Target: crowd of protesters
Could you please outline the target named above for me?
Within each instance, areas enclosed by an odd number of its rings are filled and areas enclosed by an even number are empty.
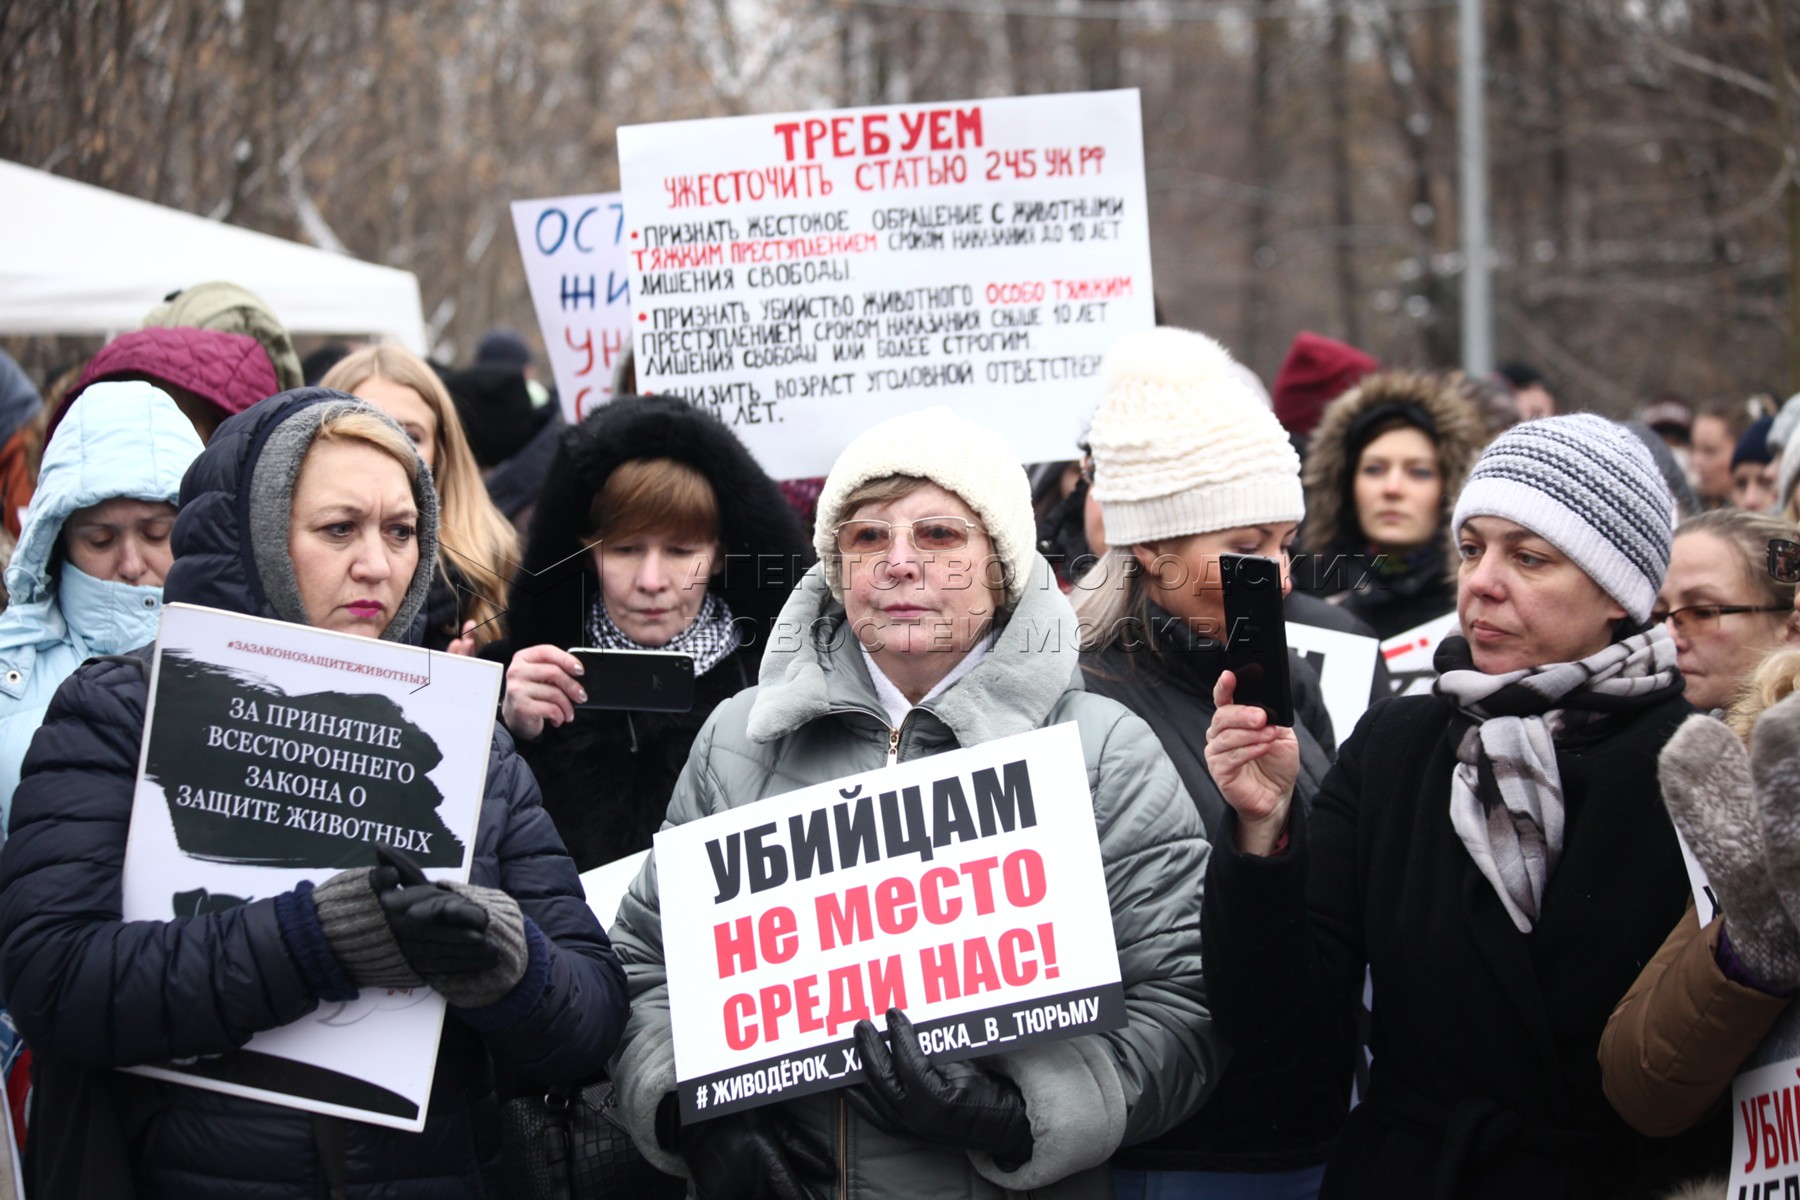
[[[1101,365],[1078,458],[1026,467],[999,430],[942,407],[886,419],[845,447],[824,479],[776,482],[724,424],[679,398],[623,395],[568,426],[518,336],[496,330],[462,369],[388,345],[297,350],[275,314],[242,287],[189,287],[92,355],[37,382],[0,354],[0,489],[7,602],[0,616],[0,1063],[29,1062],[7,1082],[25,1166],[10,1195],[237,1198],[502,1196],[519,1174],[499,1133],[501,1100],[606,1079],[645,1167],[703,1200],[935,1196],[1242,1200],[1425,1196],[1574,1200],[1721,1194],[1731,1165],[1733,1076],[1800,1050],[1784,1018],[1800,980],[1800,400],[1658,397],[1624,423],[1570,411],[1526,363],[1485,378],[1389,367],[1333,338],[1301,333],[1269,388],[1208,335],[1163,327],[1120,337]],[[1125,1006],[1121,1028],[952,1063],[926,1058],[902,1009],[855,1027],[865,1078],[852,1086],[697,1122],[678,1109],[661,902],[654,856],[635,875],[608,936],[586,904],[579,874],[649,850],[656,831],[837,778],[1059,724],[1073,725],[1084,756]],[[174,601],[485,658],[505,667],[468,884],[428,884],[403,861],[330,872],[288,891],[165,923],[121,919],[122,876],[159,614]],[[424,1131],[411,1134],[114,1070],[220,1054],[364,988],[434,988],[449,1004]],[[1221,555],[1274,563],[1290,622],[1388,641],[1439,628],[1432,683],[1398,696],[1377,654],[1366,713],[1335,729],[1313,663],[1289,655],[1293,724],[1243,702],[1228,662]],[[582,651],[677,651],[691,659],[695,699],[681,712],[590,705]]]

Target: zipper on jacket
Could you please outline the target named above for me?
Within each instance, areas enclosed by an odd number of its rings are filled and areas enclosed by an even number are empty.
[[[848,1106],[840,1091],[838,1102],[839,1134],[838,1144],[839,1148],[838,1159],[839,1177],[838,1194],[839,1200],[848,1200],[849,1195],[848,1184]]]
[[[889,732],[887,755],[887,766],[894,766],[897,762],[897,753],[901,732],[900,727],[892,727]]]

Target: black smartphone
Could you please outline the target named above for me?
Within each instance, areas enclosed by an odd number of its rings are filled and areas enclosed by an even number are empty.
[[[582,663],[584,671],[580,681],[589,698],[578,709],[684,712],[692,709],[695,697],[694,659],[690,654],[668,651],[610,650],[571,648],[567,651]]]
[[[1219,559],[1225,611],[1225,664],[1236,676],[1234,703],[1262,708],[1273,724],[1292,727],[1294,718],[1281,584],[1281,563],[1266,557],[1223,554]]]

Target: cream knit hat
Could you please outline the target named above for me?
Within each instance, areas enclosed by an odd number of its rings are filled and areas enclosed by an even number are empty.
[[[960,497],[973,510],[988,534],[1005,574],[1005,608],[1015,607],[1023,591],[1035,554],[1035,522],[1028,479],[1018,456],[1000,434],[940,406],[894,417],[862,433],[842,452],[830,471],[817,503],[813,542],[835,597],[844,598],[840,577],[829,565],[837,558],[835,527],[849,516],[843,510],[846,499],[861,485],[893,474],[925,478]]]
[[[1218,342],[1200,333],[1164,327],[1124,335],[1111,347],[1100,370],[1104,397],[1088,435],[1094,466],[1093,494],[1102,509],[1107,543],[1120,546],[1258,524],[1300,521],[1304,511],[1299,459],[1277,418],[1242,381],[1238,365]]]

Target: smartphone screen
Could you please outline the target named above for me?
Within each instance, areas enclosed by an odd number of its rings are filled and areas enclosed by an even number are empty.
[[[1294,719],[1282,598],[1280,562],[1265,557],[1224,554],[1219,556],[1226,622],[1225,655],[1226,667],[1236,675],[1235,703],[1262,708],[1273,724],[1292,727]]]
[[[568,649],[584,666],[581,682],[589,700],[576,708],[637,711],[686,712],[693,708],[695,696],[695,673],[693,656],[684,653],[667,651]]]

